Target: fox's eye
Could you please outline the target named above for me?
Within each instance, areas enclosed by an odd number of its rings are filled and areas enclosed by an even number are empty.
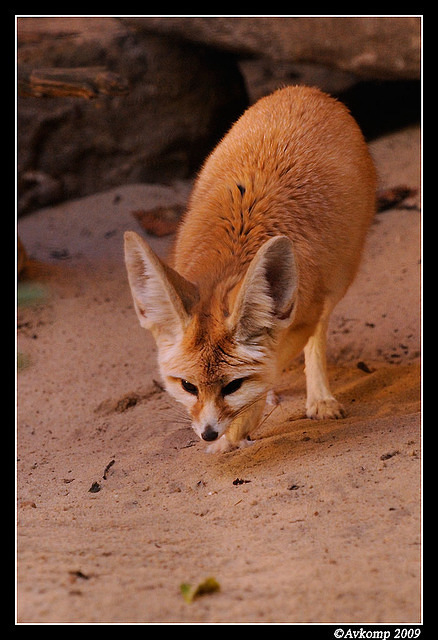
[[[223,387],[221,392],[223,397],[231,394],[237,391],[241,386],[244,381],[244,378],[240,378],[232,381]]]
[[[197,396],[198,394],[198,388],[187,380],[181,379],[181,384],[184,390],[193,395]]]

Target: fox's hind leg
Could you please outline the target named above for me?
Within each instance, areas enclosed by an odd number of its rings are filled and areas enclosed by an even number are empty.
[[[340,418],[345,416],[345,412],[342,406],[335,398],[331,392],[329,386],[326,363],[326,346],[328,322],[330,313],[325,313],[320,320],[313,335],[309,339],[304,347],[305,363],[305,368],[307,392],[306,413],[307,417],[316,419],[335,418]]]

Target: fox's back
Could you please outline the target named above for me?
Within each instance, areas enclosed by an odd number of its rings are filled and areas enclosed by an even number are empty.
[[[240,278],[263,242],[274,235],[287,235],[293,242],[299,277],[299,299],[302,310],[338,286],[342,295],[354,276],[367,230],[374,214],[376,181],[374,167],[361,131],[345,106],[317,89],[305,87],[286,87],[259,101],[246,111],[207,159],[196,182],[186,215],[178,233],[174,254],[174,264],[177,271],[200,287],[213,287],[230,273]]]

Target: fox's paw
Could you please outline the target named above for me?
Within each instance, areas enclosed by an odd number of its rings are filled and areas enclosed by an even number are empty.
[[[232,451],[236,449],[240,449],[245,448],[253,444],[253,441],[246,439],[241,440],[237,442],[230,442],[227,437],[223,435],[216,441],[206,447],[206,453],[226,453]]]
[[[337,419],[346,417],[346,413],[342,405],[334,398],[324,398],[307,403],[306,412],[307,417],[314,419]]]
[[[232,450],[236,448],[236,445],[232,443],[227,439],[225,435],[223,435],[217,440],[208,445],[205,449],[206,453],[212,454],[217,453],[224,453]]]

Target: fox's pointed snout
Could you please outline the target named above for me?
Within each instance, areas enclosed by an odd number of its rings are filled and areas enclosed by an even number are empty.
[[[217,439],[218,435],[218,431],[211,426],[212,425],[207,425],[201,434],[202,439],[206,441],[213,441]]]

